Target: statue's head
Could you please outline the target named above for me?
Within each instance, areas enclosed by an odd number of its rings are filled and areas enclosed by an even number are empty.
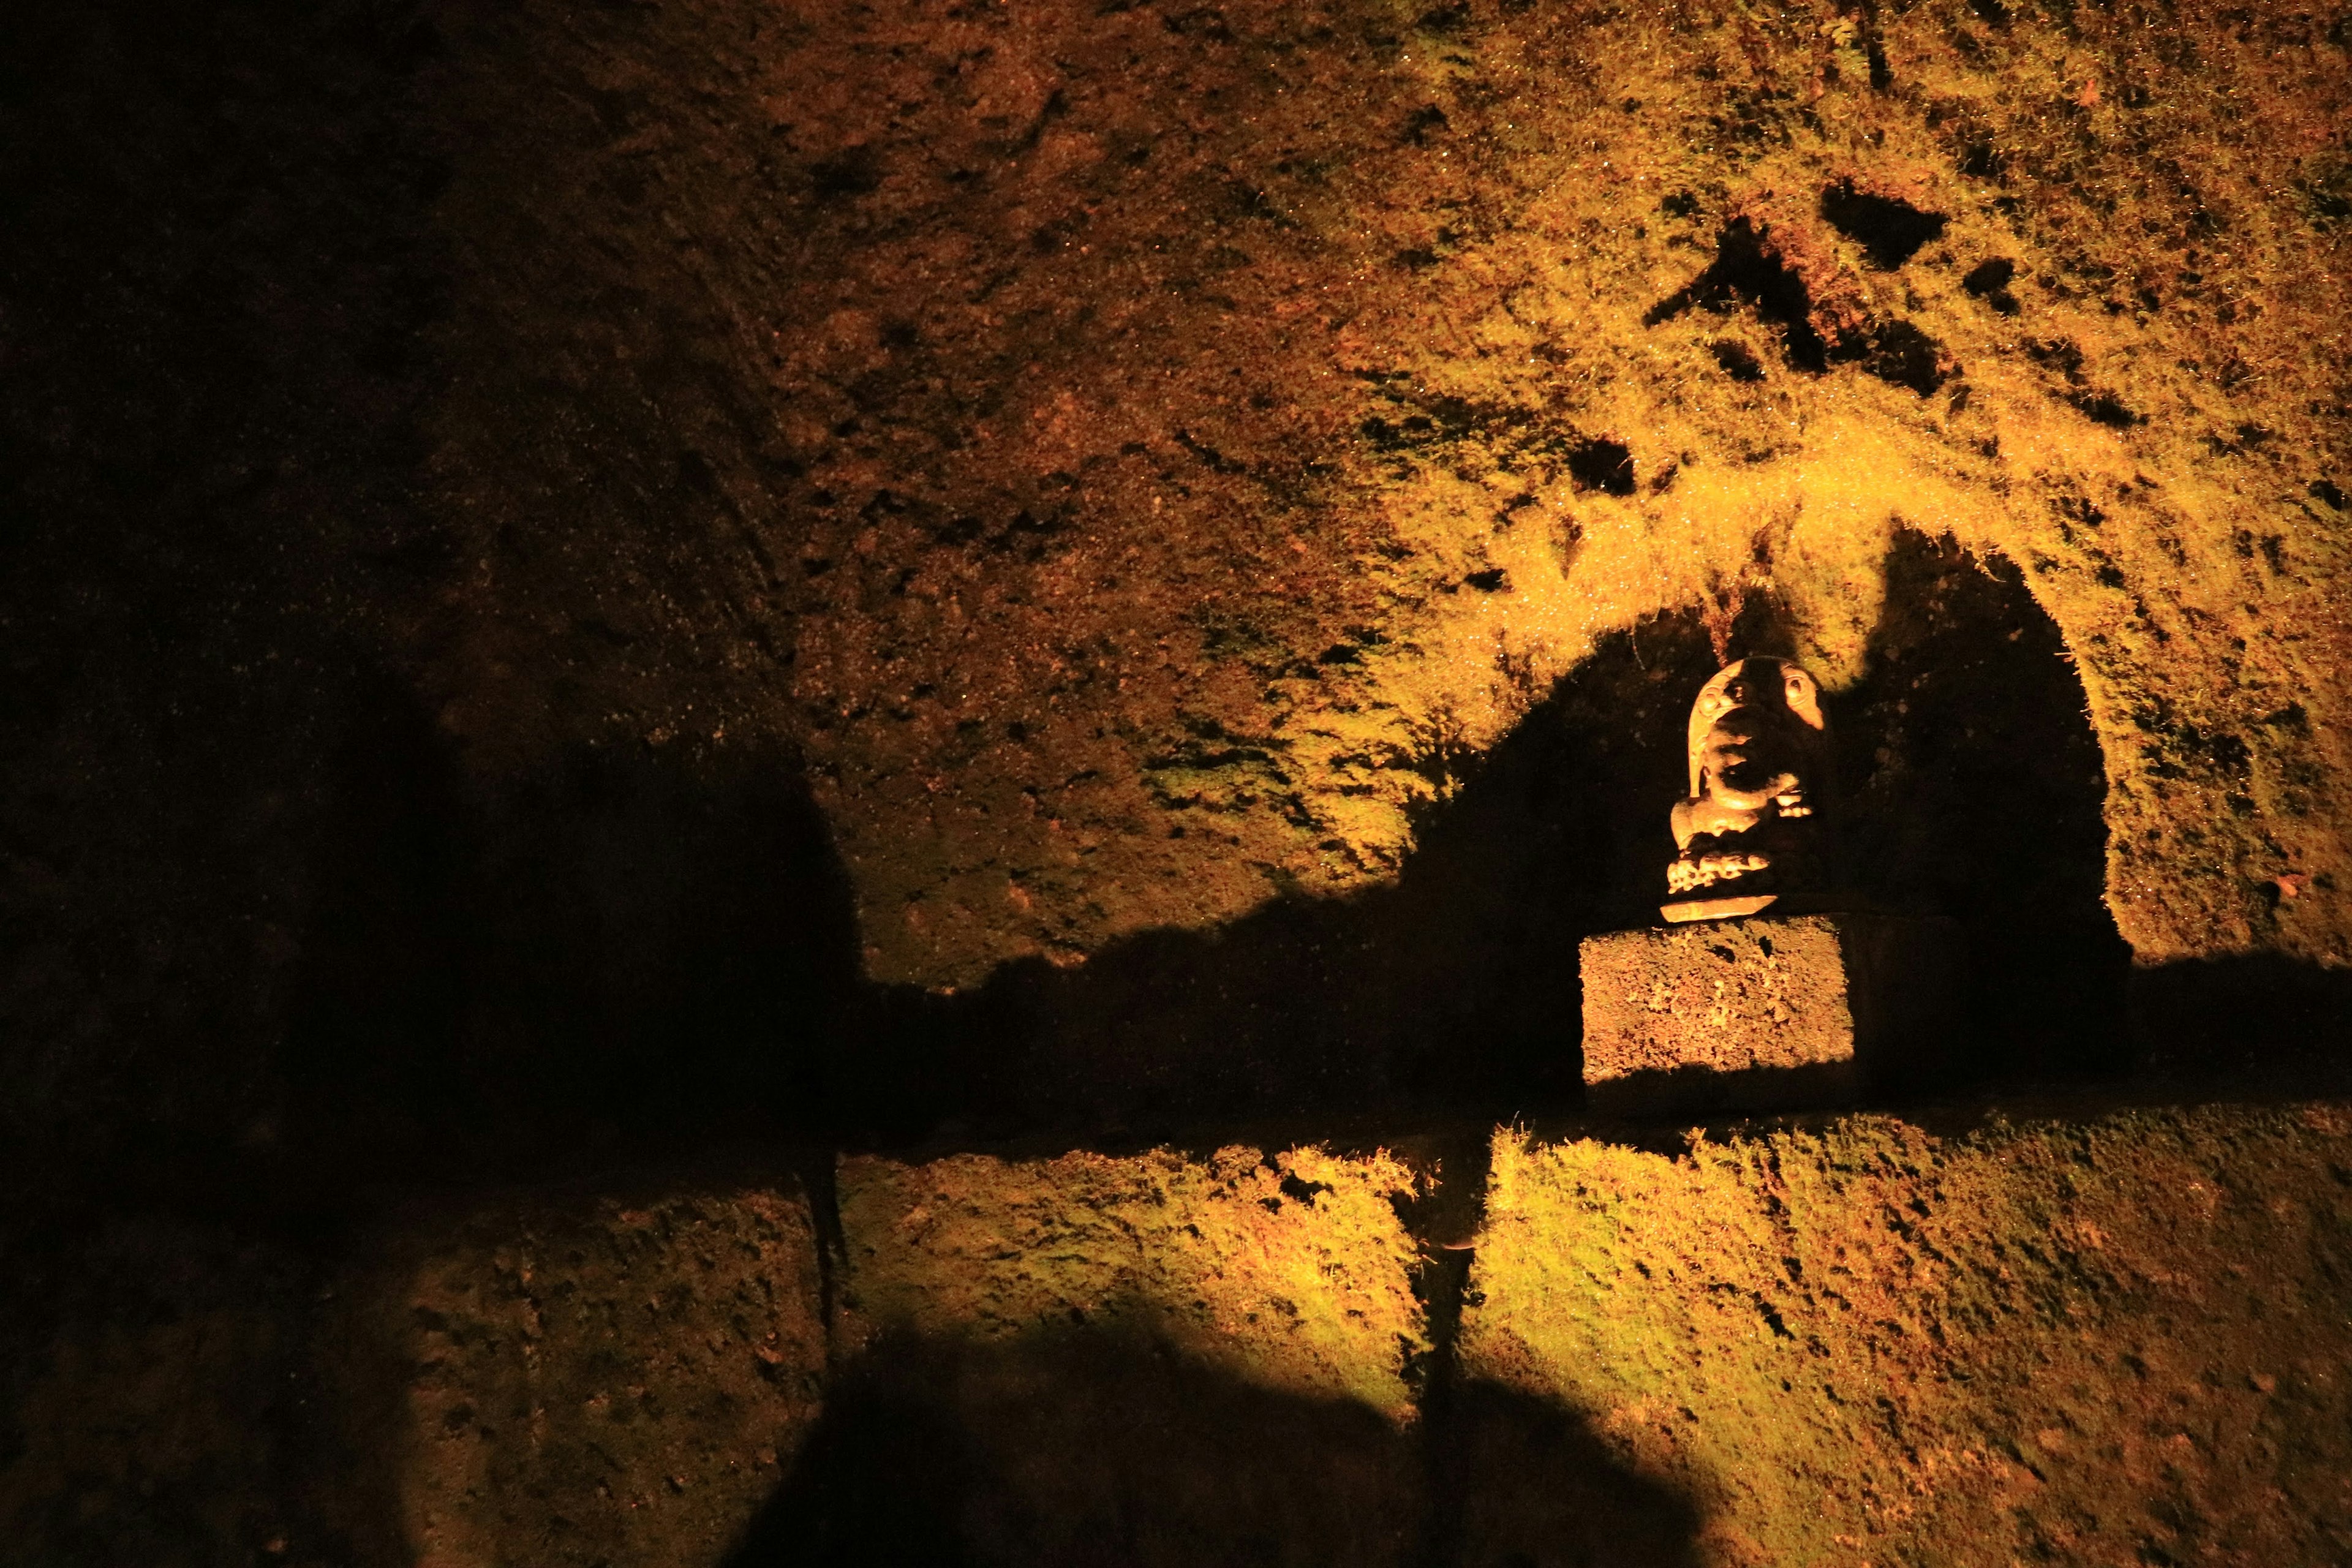
[[[1826,735],[1817,681],[1793,662],[1769,657],[1738,659],[1727,666],[1705,685],[1694,704],[1687,731],[1691,798],[1709,797],[1742,810],[1759,810],[1766,802],[1812,782],[1820,768]]]

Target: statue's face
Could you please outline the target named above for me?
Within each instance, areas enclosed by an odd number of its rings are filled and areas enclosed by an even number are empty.
[[[1693,795],[1706,793],[1745,809],[1753,809],[1802,780],[1824,725],[1816,682],[1806,672],[1789,661],[1760,657],[1739,661],[1724,668],[1704,687],[1694,707],[1689,726]]]

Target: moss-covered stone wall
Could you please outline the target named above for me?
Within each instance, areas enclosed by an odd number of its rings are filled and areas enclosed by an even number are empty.
[[[443,112],[464,130],[439,219],[466,239],[436,463],[468,561],[436,679],[455,731],[518,766],[570,735],[657,749],[803,744],[853,882],[871,976],[960,986],[1024,953],[1070,963],[1141,929],[1214,926],[1284,892],[1334,893],[1392,878],[1427,805],[1607,633],[1695,608],[1727,635],[1744,605],[1769,597],[1833,685],[1862,673],[1894,537],[1914,529],[2013,563],[2064,636],[2106,759],[2109,904],[2144,963],[2266,949],[2344,963],[2342,589],[2347,528],[2345,20],[2339,10],[2179,5],[1346,5],[773,8],[704,1],[585,18],[531,6],[453,24]]]
[[[2352,1326],[2343,1295],[2352,1256],[2352,1123],[2339,1107],[2140,1111],[2076,1121],[1990,1122],[1942,1136],[1895,1119],[1862,1116],[1806,1130],[1695,1138],[1677,1153],[1502,1134],[1460,1344],[1462,1374],[1558,1400],[1586,1415],[1610,1447],[1641,1473],[1669,1480],[1701,1508],[1703,1560],[1718,1563],[2330,1562],[2352,1541],[2347,1489]]]
[[[373,1277],[379,1327],[404,1368],[397,1431],[382,1435],[383,1450],[395,1460],[404,1542],[421,1568],[719,1561],[788,1468],[822,1404],[827,1351],[814,1233],[806,1204],[794,1192],[718,1189],[663,1195],[501,1205],[403,1237]]]
[[[1165,1152],[1125,1160],[1079,1153],[1047,1162],[1008,1162],[972,1155],[918,1164],[853,1159],[840,1172],[842,1221],[848,1255],[845,1301],[867,1333],[900,1331],[993,1340],[1091,1323],[1154,1341],[1248,1383],[1304,1396],[1352,1400],[1400,1421],[1409,1415],[1412,1397],[1402,1373],[1428,1350],[1422,1310],[1411,1289],[1414,1248],[1393,1207],[1420,1185],[1406,1167],[1384,1156],[1348,1161],[1311,1148],[1270,1153],[1235,1145],[1201,1161]]]

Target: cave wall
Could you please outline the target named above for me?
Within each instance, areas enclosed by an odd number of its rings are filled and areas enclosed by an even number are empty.
[[[1959,549],[2032,602],[2004,628],[2070,666],[2102,753],[2108,913],[2143,965],[2268,954],[2255,990],[2336,963],[2342,456],[2340,18],[1922,5],[1877,13],[1286,8],[801,13],[703,4],[580,12],[346,3],[289,19],[258,2],[154,18],[126,0],[77,21],[20,17],[13,125],[71,130],[11,182],[8,667],[26,700],[1,712],[9,1126],[62,1161],[429,1144],[462,1114],[470,1158],[518,1158],[518,1117],[675,1133],[763,1111],[929,1126],[985,1100],[1100,1127],[1177,1100],[1210,1108],[1444,1088],[1450,1063],[1509,1093],[1547,1094],[1544,951],[1624,911],[1629,835],[1664,853],[1606,737],[1663,721],[1643,650],[1770,632],[1820,663],[1901,774],[1970,734],[2005,736],[1993,686],[1927,724],[1891,725],[1915,551]],[[860,981],[984,996],[971,1026],[904,998],[852,1017]],[[2141,1021],[2234,1013],[2161,989]],[[2050,869],[2076,909],[2077,833]],[[1967,787],[2027,798],[1984,757]]]
[[[464,238],[434,463],[467,572],[434,676],[470,756],[517,758],[567,734],[662,749],[786,737],[804,749],[852,881],[872,977],[962,987],[1021,954],[1073,963],[1128,932],[1223,921],[1280,893],[1337,893],[1392,877],[1431,802],[1610,630],[1693,605],[1729,628],[1749,595],[1778,595],[1805,652],[1839,685],[1863,675],[1893,534],[1915,529],[2017,563],[2080,670],[2109,777],[2106,898],[2143,963],[2261,949],[2341,963],[2341,560],[2345,532],[2343,17],[2330,11],[1950,5],[1863,9],[1314,6],[785,9],[719,5],[441,18],[452,180],[436,220]]]
[[[16,700],[0,706],[0,1160],[14,1198],[0,1231],[0,1517],[35,1562],[758,1560],[908,1544],[1080,1562],[1105,1521],[1176,1559],[1738,1561],[1743,1552],[2041,1548],[2286,1560],[2342,1550],[2334,1318],[2341,1118],[2332,1105],[2062,1115],[2021,1131],[1869,1119],[1681,1142],[1623,1127],[1503,1142],[1475,1258],[1412,1246],[1414,1167],[1311,1149],[1339,1112],[1378,1121],[1573,1100],[1573,937],[1641,912],[1685,691],[1735,642],[1786,640],[1827,673],[1873,875],[1963,913],[2000,961],[1969,1005],[1986,1064],[2010,1073],[2106,1066],[2125,952],[2185,978],[2226,957],[2307,1011],[2282,1020],[2158,985],[2141,1005],[2190,1055],[2230,1035],[2224,1099],[2342,1037],[2344,723],[2346,22],[2339,8],[1388,6],[457,6],[104,4],[0,20],[0,128],[48,153],[0,171],[0,641]],[[681,1151],[798,1137],[796,1174],[679,1173]],[[1319,1124],[1250,1159],[1232,1124],[1271,1112]],[[1819,1400],[1784,1368],[1801,1330],[1837,1364]],[[1843,1266],[1887,1310],[1864,1324],[1813,1285]],[[1034,1154],[909,1154],[1026,1131]],[[1208,1121],[1192,1153],[1134,1153]]]

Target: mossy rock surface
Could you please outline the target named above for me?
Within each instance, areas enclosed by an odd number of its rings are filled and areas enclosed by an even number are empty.
[[[1889,1117],[1855,1117],[1808,1130],[1693,1140],[1681,1154],[1500,1135],[1460,1348],[1463,1376],[1580,1412],[1617,1460],[1692,1501],[1704,1560],[1720,1563],[2311,1563],[2339,1560],[2352,1542],[2352,1391],[2344,1373],[2352,1342],[2344,1293],[2352,1254],[2352,1110],[2333,1105],[2135,1111],[2076,1124],[1993,1124],[1948,1138]],[[1489,1521],[1498,1552],[1513,1525]]]
[[[835,16],[702,0],[586,17],[537,2],[453,25],[436,116],[466,132],[436,218],[466,246],[441,345],[454,372],[429,415],[457,555],[483,564],[447,590],[459,636],[433,659],[448,724],[483,756],[533,769],[563,735],[680,752],[783,743],[804,749],[852,883],[873,978],[963,986],[1023,955],[1067,963],[1153,928],[1212,928],[1286,892],[1333,893],[1391,879],[1457,776],[1612,633],[1687,614],[1730,637],[1745,605],[1779,604],[1790,643],[1838,688],[1864,670],[1897,538],[1944,535],[2021,572],[2079,669],[2109,778],[2107,899],[2144,962],[2267,949],[2345,962],[2343,587],[2347,549],[2346,25],[2339,8],[1927,3],[1861,16],[1833,5],[1348,5],[1253,0],[1177,16],[1067,0],[946,16],[910,0]]]
[[[849,1261],[844,1301],[869,1333],[905,1332],[988,1342],[1088,1326],[1111,1335],[1155,1341],[1248,1384],[1312,1397],[1350,1400],[1401,1421],[1411,1415],[1406,1363],[1427,1350],[1426,1325],[1410,1278],[1416,1253],[1390,1199],[1412,1192],[1416,1180],[1402,1163],[1383,1155],[1348,1160],[1308,1147],[1271,1153],[1235,1145],[1200,1160],[1165,1150],[1127,1159],[1081,1152],[1034,1163],[962,1155],[914,1165],[868,1157],[843,1161],[837,1182]]]

